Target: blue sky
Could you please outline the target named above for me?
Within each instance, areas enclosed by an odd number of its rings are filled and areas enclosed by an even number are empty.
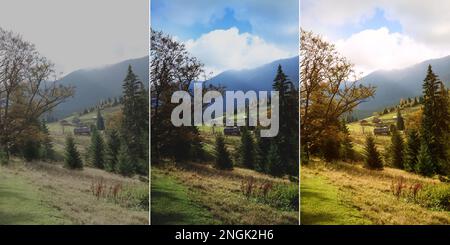
[[[232,0],[223,1],[193,0],[189,1],[181,0],[151,0],[151,25],[153,29],[160,30],[171,35],[178,40],[185,43],[191,54],[201,59],[209,70],[216,73],[229,69],[251,68],[270,62],[277,59],[295,56],[298,52],[298,31],[299,27],[298,0],[285,0],[281,1],[265,0],[248,0],[244,1]]]
[[[365,75],[375,70],[382,69],[394,69],[403,68],[430,59],[450,55],[450,14],[450,1],[432,1],[425,3],[421,0],[367,0],[363,1],[357,0],[301,0],[301,25],[303,29],[310,30],[322,36],[327,40],[335,44],[338,51],[353,62],[357,70]]]

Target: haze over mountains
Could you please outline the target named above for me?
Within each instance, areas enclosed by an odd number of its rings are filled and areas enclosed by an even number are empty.
[[[127,60],[119,63],[92,69],[81,69],[68,74],[60,80],[61,84],[66,85],[71,85],[75,86],[75,94],[73,98],[69,98],[68,100],[57,107],[53,113],[53,115],[59,118],[67,116],[75,112],[82,112],[85,108],[93,106],[101,100],[104,99],[121,96],[122,92],[122,85],[127,73],[128,66],[131,65],[134,72],[144,84],[148,87],[149,75],[149,65],[148,56],[140,58]]]
[[[128,60],[115,64],[93,69],[84,69],[75,71],[62,78],[60,81],[63,85],[72,85],[76,87],[76,91],[74,97],[69,99],[56,108],[53,115],[59,118],[67,116],[75,112],[81,112],[86,108],[94,105],[104,98],[121,96],[122,90],[122,84],[127,72],[128,65],[131,65],[134,71],[147,87],[148,86],[149,76],[148,72],[149,70],[148,56],[140,58]],[[207,81],[207,83],[226,86],[226,90],[241,90],[245,91],[252,90],[259,91],[264,90],[268,91],[272,89],[272,84],[276,74],[279,63],[283,70],[288,77],[294,84],[298,85],[299,74],[298,73],[298,56],[290,58],[277,60],[265,65],[251,69],[225,71]]]
[[[226,90],[239,90],[246,91],[250,90],[261,91],[268,91],[272,90],[272,84],[277,72],[278,65],[282,66],[283,71],[294,84],[298,87],[299,79],[299,56],[290,58],[277,60],[272,62],[252,69],[234,70],[225,71],[210,79],[207,83],[209,84],[226,86]]]
[[[371,84],[377,87],[375,96],[359,106],[356,112],[357,116],[366,116],[371,115],[372,112],[382,110],[384,107],[391,106],[398,103],[400,99],[422,95],[422,88],[423,80],[425,79],[428,65],[431,65],[434,72],[447,86],[450,85],[450,55],[442,58],[427,60],[406,68],[386,71],[384,70],[375,71],[362,78],[363,83],[367,84]]]

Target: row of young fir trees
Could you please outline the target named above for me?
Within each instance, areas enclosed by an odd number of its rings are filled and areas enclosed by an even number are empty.
[[[260,133],[258,128],[253,132],[246,126],[242,127],[241,132],[241,138],[236,160],[238,165],[274,176],[279,177],[285,175],[298,176],[298,90],[288,78],[283,71],[280,65],[273,83],[273,89],[279,92],[280,104],[280,110],[279,121],[280,125],[279,134],[272,138],[268,138],[260,137]],[[230,154],[226,147],[223,135],[219,133],[216,135],[215,148],[215,162],[214,166],[219,169],[232,170],[234,165]]]
[[[127,74],[123,84],[122,115],[118,127],[105,128],[105,122],[99,110],[97,114],[97,123],[93,130],[91,137],[91,143],[88,149],[88,161],[94,167],[121,174],[125,176],[130,176],[134,174],[148,175],[148,119],[149,115],[148,104],[148,93],[143,84],[133,72],[130,65]],[[83,162],[80,154],[76,147],[75,141],[72,136],[68,136],[66,140],[65,153],[64,158],[65,166],[71,169],[79,169],[83,168]],[[105,135],[106,143],[103,135]]]
[[[389,158],[392,166],[398,168],[417,173],[426,176],[431,176],[435,174],[448,175],[450,171],[448,151],[448,140],[450,127],[449,104],[448,92],[443,83],[433,71],[430,65],[423,83],[423,105],[420,125],[419,129],[410,128],[405,129],[406,137],[406,143],[399,131],[404,129],[404,124],[401,116],[398,112],[397,121],[397,130],[393,130],[391,138],[391,145],[389,151]],[[383,168],[382,158],[376,148],[373,137],[369,136],[366,141],[366,157],[365,162],[367,167],[377,169]]]

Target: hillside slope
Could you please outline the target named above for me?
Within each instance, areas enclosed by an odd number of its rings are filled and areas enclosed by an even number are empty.
[[[119,96],[122,94],[122,83],[127,74],[128,65],[132,65],[133,71],[144,84],[146,86],[148,86],[149,76],[149,69],[148,56],[140,58],[127,60],[119,63],[92,69],[84,69],[75,71],[67,75],[60,80],[61,84],[74,86],[76,90],[73,98],[70,98],[55,109],[53,115],[59,118],[65,117],[74,112],[79,112],[86,108],[99,102],[100,100]]]

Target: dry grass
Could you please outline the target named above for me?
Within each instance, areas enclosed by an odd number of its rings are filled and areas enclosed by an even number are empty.
[[[14,160],[7,166],[3,166],[2,170],[5,174],[23,179],[33,186],[37,187],[42,194],[43,201],[49,206],[62,214],[67,223],[78,224],[148,224],[148,211],[140,209],[125,207],[107,199],[100,199],[93,195],[91,188],[93,182],[99,179],[110,185],[119,184],[124,186],[148,188],[148,183],[142,182],[137,179],[126,178],[100,170],[86,167],[81,171],[65,169],[60,165],[37,162],[23,164],[20,160]]]
[[[369,220],[374,224],[450,224],[450,212],[440,211],[434,211],[408,201],[402,198],[397,198],[392,192],[391,188],[393,181],[401,177],[407,185],[418,183],[425,185],[444,185],[437,180],[420,176],[400,170],[387,167],[383,171],[368,170],[359,165],[353,165],[342,162],[327,164],[316,160],[311,161],[310,165],[301,167],[301,179],[316,177],[325,178],[327,182],[338,188],[338,198],[348,206],[360,212],[363,217]]]
[[[213,218],[224,224],[265,224],[269,225],[278,224],[298,224],[298,211],[282,211],[270,206],[245,197],[242,192],[241,187],[242,181],[247,179],[253,177],[255,181],[260,183],[268,181],[272,182],[289,183],[288,179],[273,178],[267,175],[250,170],[241,168],[236,168],[231,171],[216,170],[209,165],[197,164],[192,163],[181,166],[170,165],[165,167],[158,167],[152,166],[153,171],[157,171],[174,177],[187,187],[192,194],[191,197],[198,203],[207,209],[212,214]]]

